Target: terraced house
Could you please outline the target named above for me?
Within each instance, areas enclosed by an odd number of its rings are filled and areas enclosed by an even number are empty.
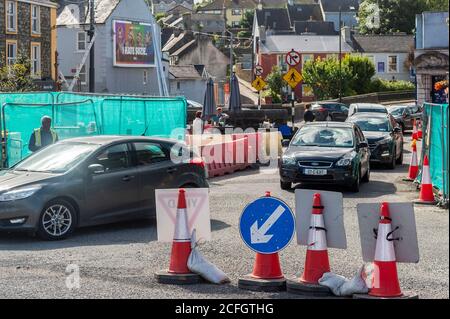
[[[50,87],[56,78],[56,15],[57,5],[51,1],[45,0],[0,0],[0,67],[13,64],[16,60],[19,54],[25,54],[30,58],[32,75],[41,87],[51,89]]]

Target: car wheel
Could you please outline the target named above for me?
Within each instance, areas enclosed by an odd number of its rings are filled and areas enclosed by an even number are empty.
[[[404,155],[404,151],[402,147],[401,153],[399,157],[396,161],[396,164],[401,165],[403,164]]]
[[[291,190],[292,188],[292,183],[288,182],[286,182],[280,181],[280,186],[282,190]]]
[[[77,216],[75,208],[66,200],[59,199],[50,202],[46,205],[41,214],[39,220],[38,231],[37,233],[40,238],[47,240],[59,240],[64,239],[71,235],[75,228],[77,223]]]
[[[355,181],[351,186],[351,191],[355,192],[359,192],[360,189],[361,175],[360,169],[358,169],[357,172],[356,180]]]
[[[362,182],[367,183],[370,181],[370,164],[368,168],[368,169],[362,180]]]
[[[396,150],[394,147],[392,158],[391,163],[388,164],[388,168],[391,169],[395,169],[396,167],[396,160],[397,162],[396,155]]]

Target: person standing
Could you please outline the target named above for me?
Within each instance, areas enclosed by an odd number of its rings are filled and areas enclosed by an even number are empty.
[[[35,152],[42,148],[55,143],[58,141],[58,136],[56,132],[51,128],[51,124],[52,120],[49,116],[43,116],[41,120],[41,128],[35,129],[31,135],[29,142],[29,149],[31,152]]]
[[[218,107],[217,110],[217,114],[212,117],[213,122],[217,124],[215,125],[220,125],[224,126],[226,121],[229,117],[227,114],[223,113],[223,109],[220,107]]]
[[[306,110],[304,114],[304,119],[305,123],[309,122],[313,122],[315,120],[315,116],[313,112],[311,110],[311,105],[309,104],[306,105]]]
[[[197,111],[196,114],[196,116],[193,122],[193,127],[192,131],[193,135],[201,135],[203,132],[203,126],[202,113],[201,111]]]

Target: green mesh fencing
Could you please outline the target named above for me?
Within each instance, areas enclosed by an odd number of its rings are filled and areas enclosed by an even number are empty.
[[[444,199],[448,199],[449,191],[448,161],[449,161],[448,155],[449,149],[448,138],[449,130],[448,126],[449,114],[449,108],[448,104],[436,104],[424,103],[423,130],[423,146],[422,150],[421,163],[423,163],[424,156],[428,154],[430,165],[430,173],[433,186],[440,190],[442,192]],[[416,181],[421,182],[421,171]]]
[[[2,167],[10,167],[30,154],[28,147],[30,137],[34,129],[40,127],[41,116],[48,115],[53,119],[52,124],[60,139],[94,135],[141,135],[176,138],[184,138],[184,134],[178,134],[186,128],[187,114],[187,104],[185,98],[174,98],[131,96],[80,94],[65,92],[56,92],[52,93],[24,94],[8,94],[0,95],[0,101],[2,101],[2,108],[0,125],[3,139],[2,158]]]

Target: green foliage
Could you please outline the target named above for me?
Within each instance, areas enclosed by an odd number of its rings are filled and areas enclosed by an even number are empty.
[[[237,33],[237,37],[240,38],[251,38],[252,34],[252,32],[250,31],[240,31]]]
[[[350,88],[356,92],[356,94],[364,94],[370,92],[371,88],[371,79],[376,73],[375,67],[371,61],[367,57],[352,55],[347,55],[342,61],[343,65],[348,68],[350,73],[352,77],[349,84]]]
[[[364,0],[360,6],[358,17],[359,19],[359,32],[362,34],[380,34],[402,32],[412,34],[415,28],[415,15],[427,11],[448,11],[448,0]],[[376,15],[373,9],[375,5],[379,5],[379,13],[378,18],[373,19]]]
[[[374,79],[371,84],[371,92],[382,92],[395,91],[410,90],[414,90],[415,88],[414,84],[410,82],[406,81],[391,81],[380,79]]]
[[[16,63],[10,66],[5,66],[0,69],[0,92],[23,92],[32,91],[36,89],[31,76],[31,64],[29,59],[26,54],[20,53],[16,59]]]
[[[303,67],[303,72],[302,74],[304,83],[312,87],[315,97],[320,100],[339,98],[339,87],[340,79],[342,79],[342,96],[354,95],[356,92],[350,87],[354,77],[348,65],[342,63],[341,73],[339,67],[339,61],[335,58],[323,59],[317,58],[319,59],[307,61]]]
[[[274,103],[280,103],[281,101],[281,95],[282,89],[284,85],[284,81],[282,77],[283,76],[281,70],[278,66],[273,66],[271,73],[267,76],[266,81],[269,89],[267,90],[269,95],[272,97]]]
[[[247,11],[249,10],[245,11],[240,22],[242,28],[250,30],[252,30],[254,18],[254,11]]]

